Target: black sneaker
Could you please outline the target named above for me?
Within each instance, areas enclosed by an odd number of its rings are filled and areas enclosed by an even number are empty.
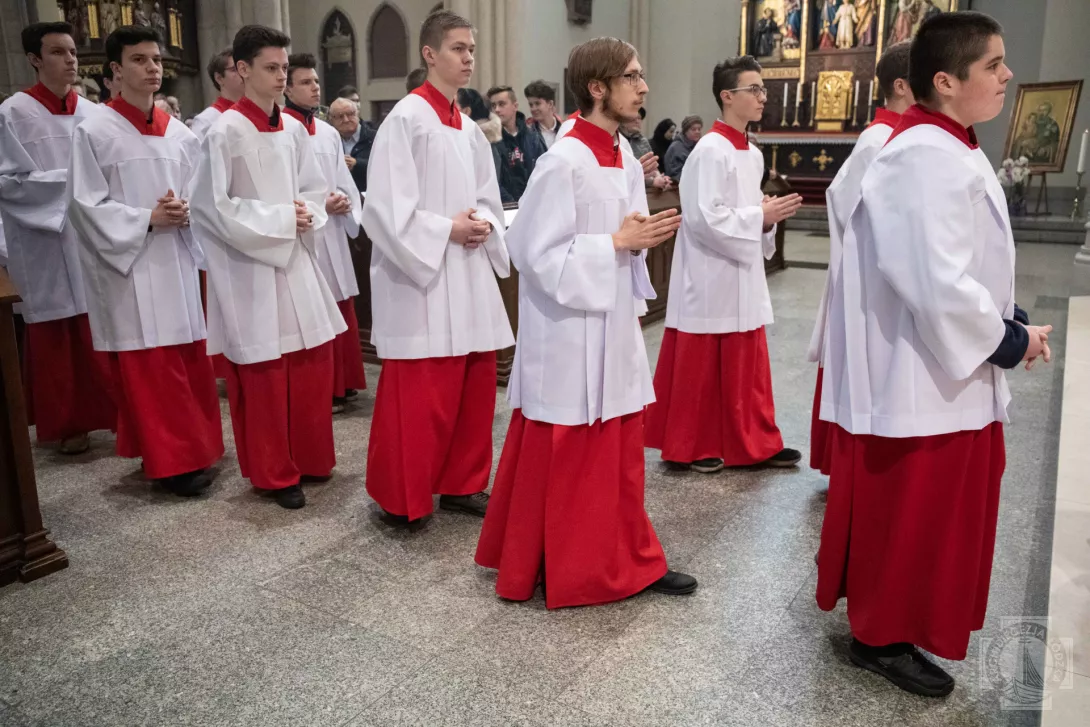
[[[339,414],[344,412],[346,407],[346,398],[342,397],[333,397],[332,410],[332,414]]]
[[[441,495],[439,503],[440,509],[459,512],[484,518],[489,500],[489,493],[483,492],[460,496],[450,495]]]
[[[668,595],[687,595],[695,592],[698,586],[697,580],[692,576],[682,573],[672,571],[668,571],[664,576],[650,585],[647,590]]]
[[[346,389],[344,398],[349,400],[357,398],[358,394],[359,394],[358,390],[352,389]]]
[[[850,646],[849,655],[852,662],[860,667],[881,675],[903,690],[918,695],[930,697],[944,697],[954,689],[955,679],[925,657],[912,644],[899,644],[886,647],[871,647],[853,638]]]
[[[779,452],[763,462],[762,465],[773,467],[780,467],[784,468],[796,466],[802,458],[801,452],[797,450],[788,448],[784,448]]]
[[[273,491],[273,497],[280,506],[287,509],[298,509],[304,507],[306,503],[305,495],[301,487],[297,484],[289,487]]]
[[[160,483],[168,490],[179,497],[191,497],[199,495],[212,484],[212,475],[206,470],[197,470],[188,473],[161,479]]]
[[[724,469],[725,465],[723,460],[719,458],[707,458],[689,463],[689,469],[696,472],[706,474],[710,474],[718,472]]]

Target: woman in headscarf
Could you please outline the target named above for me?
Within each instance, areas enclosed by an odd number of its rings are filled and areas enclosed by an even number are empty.
[[[701,137],[703,125],[701,117],[696,115],[691,115],[684,118],[681,125],[681,134],[675,134],[675,138],[668,149],[665,160],[665,174],[679,184],[684,164],[692,150]]]
[[[665,169],[665,158],[669,147],[675,135],[676,125],[670,118],[665,118],[656,126],[650,142],[652,150],[658,158],[658,166],[660,173],[664,173]]]

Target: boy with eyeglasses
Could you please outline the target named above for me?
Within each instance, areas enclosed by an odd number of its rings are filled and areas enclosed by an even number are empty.
[[[761,119],[767,95],[758,62],[748,55],[723,61],[713,72],[713,91],[722,114],[689,155],[679,189],[682,206],[682,223],[674,249],[664,338],[654,379],[656,402],[649,408],[645,445],[660,450],[665,461],[702,473],[718,472],[726,466],[762,465],[776,467],[793,467],[802,457],[797,450],[785,448],[775,420],[768,349],[764,327],[774,320],[763,263],[774,254],[776,224],[794,215],[802,202],[798,194],[770,199],[760,191],[765,164],[761,152],[747,141],[746,126]]]

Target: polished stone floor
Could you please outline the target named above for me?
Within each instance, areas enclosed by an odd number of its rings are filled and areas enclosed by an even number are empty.
[[[392,529],[380,521],[362,486],[373,393],[336,421],[339,468],[333,482],[309,488],[307,509],[290,513],[255,495],[240,478],[231,442],[212,491],[200,500],[178,500],[140,480],[137,463],[112,457],[110,436],[96,436],[94,451],[73,460],[40,448],[36,454],[44,520],[72,561],[69,569],[34,583],[0,589],[0,726],[263,725],[350,727],[416,725],[628,726],[673,725],[1034,725],[1040,713],[1001,710],[995,690],[981,686],[979,641],[994,636],[1001,617],[1047,614],[1067,297],[1090,292],[1090,275],[1072,270],[1073,246],[1024,245],[1019,248],[1018,297],[1034,319],[1053,323],[1054,365],[1010,376],[1014,397],[988,623],[962,663],[944,663],[960,680],[956,691],[943,701],[913,697],[846,663],[848,631],[844,607],[828,614],[816,608],[814,558],[824,505],[825,479],[805,468],[786,472],[731,471],[709,476],[667,471],[652,452],[647,452],[647,507],[673,566],[698,576],[702,588],[692,597],[641,596],[608,606],[547,612],[540,597],[523,604],[501,602],[493,594],[494,575],[471,562],[480,520],[441,512],[415,531]],[[807,449],[814,369],[803,360],[824,272],[799,266],[770,278],[777,320],[768,332],[778,416],[787,445]],[[497,454],[510,416],[500,391],[494,437]],[[645,331],[653,362],[663,330],[660,323]]]

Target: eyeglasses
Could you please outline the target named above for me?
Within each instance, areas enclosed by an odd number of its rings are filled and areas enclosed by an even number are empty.
[[[757,84],[751,84],[753,85],[726,90],[730,92],[748,92],[759,98],[767,98],[768,92],[765,86]]]
[[[646,80],[646,76],[645,72],[641,70],[624,74],[621,77],[633,87],[637,87]]]
[[[347,120],[352,118],[357,114],[354,112],[345,112],[341,113],[337,113],[329,115],[330,120],[334,121],[338,121]]]

